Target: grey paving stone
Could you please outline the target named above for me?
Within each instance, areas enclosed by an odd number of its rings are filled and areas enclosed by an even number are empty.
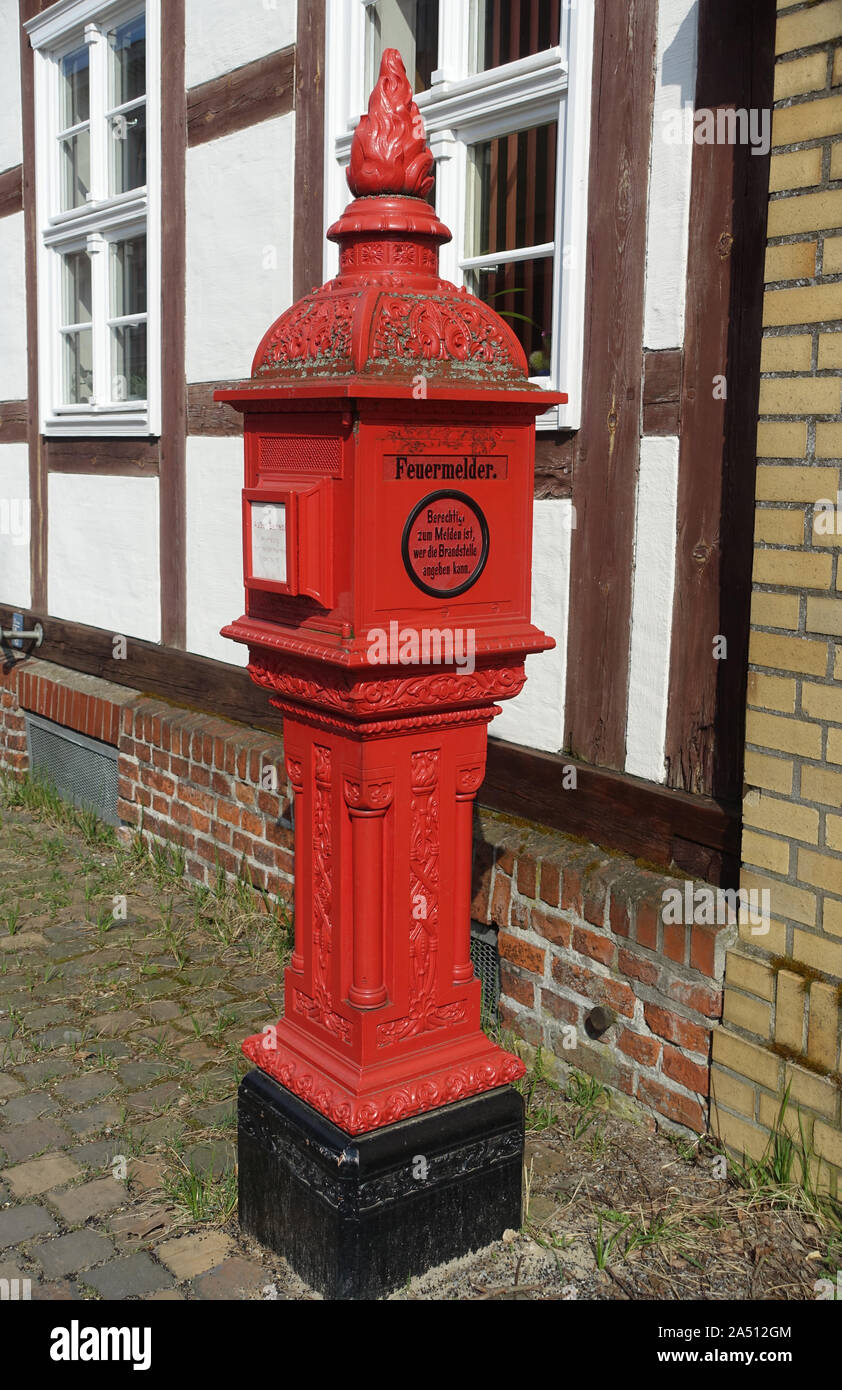
[[[105,1170],[110,1170],[112,1161],[116,1154],[120,1153],[120,1137],[115,1135],[104,1139],[94,1140],[69,1150],[69,1157],[80,1163],[87,1168],[97,1170],[100,1174]]]
[[[177,1081],[165,1081],[144,1091],[134,1093],[127,1098],[127,1104],[131,1112],[154,1113],[168,1108],[184,1097],[186,1093]]]
[[[23,1015],[23,1023],[26,1031],[35,1031],[53,1024],[61,1024],[72,1021],[75,1016],[72,1010],[65,1006],[54,1004],[33,1010]]]
[[[198,1297],[207,1300],[240,1300],[250,1297],[256,1297],[271,1280],[266,1269],[262,1266],[239,1257],[234,1257],[224,1261],[215,1269],[193,1280],[192,1287]]]
[[[85,1275],[85,1282],[98,1291],[103,1298],[111,1300],[145,1296],[173,1286],[175,1282],[171,1275],[143,1251],[131,1255],[117,1258],[100,1268]]]
[[[0,1108],[0,1117],[4,1125],[15,1125],[34,1120],[58,1110],[58,1103],[46,1092],[31,1092],[27,1094],[14,1096]],[[2,1142],[2,1132],[0,1132],[0,1142]]]
[[[184,1156],[186,1162],[201,1174],[216,1177],[232,1170],[236,1165],[236,1147],[231,1143],[220,1141],[209,1143],[197,1144],[187,1150]]]
[[[68,1026],[49,1029],[37,1035],[35,1039],[38,1045],[43,1048],[60,1048],[77,1044],[82,1041],[84,1034],[77,1028],[73,1028]]]
[[[13,1077],[0,1074],[0,1102],[23,1091],[24,1087],[22,1082]],[[2,1108],[0,1108],[0,1115],[2,1115]]]
[[[84,1074],[74,1079],[64,1081],[55,1088],[55,1094],[75,1106],[82,1105],[99,1099],[117,1089],[119,1083],[117,1078],[109,1072],[97,1071]]]
[[[150,1061],[129,1061],[118,1066],[118,1073],[121,1080],[126,1087],[130,1089],[145,1087],[167,1074],[170,1068],[166,1062]]]
[[[25,1204],[0,1211],[0,1250],[4,1250],[36,1236],[53,1234],[57,1229],[55,1222],[46,1208],[36,1204]]]
[[[105,1177],[100,1179],[96,1179],[61,1194],[49,1194],[48,1199],[57,1210],[68,1225],[80,1225],[93,1216],[102,1215],[123,1205],[127,1200],[128,1195],[124,1184],[113,1177]]]
[[[62,1237],[41,1243],[32,1248],[31,1254],[39,1263],[49,1278],[59,1278],[65,1275],[88,1269],[115,1256],[115,1247],[106,1237],[92,1230],[83,1229]]]
[[[96,1133],[108,1127],[120,1124],[123,1112],[121,1106],[111,1101],[103,1101],[84,1110],[72,1113],[64,1116],[65,1123],[77,1136],[82,1137]]]
[[[81,1175],[82,1170],[63,1153],[52,1153],[36,1159],[32,1159],[6,1170],[3,1176],[17,1199],[40,1196],[48,1191],[65,1185]]]
[[[19,1073],[31,1084],[38,1084],[44,1081],[66,1076],[78,1070],[78,1065],[68,1058],[58,1057],[50,1057],[22,1065],[18,1069]]]
[[[67,1281],[37,1284],[33,1283],[32,1294],[32,1301],[80,1301],[83,1296],[73,1284]]]
[[[0,1149],[5,1152],[9,1165],[22,1161],[48,1150],[55,1150],[63,1148],[73,1140],[68,1130],[52,1119],[44,1119],[28,1124],[17,1125],[7,1129],[0,1129]]]

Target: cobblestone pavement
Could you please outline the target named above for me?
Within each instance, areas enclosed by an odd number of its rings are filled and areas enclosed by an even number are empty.
[[[236,1088],[248,1065],[240,1052],[241,1039],[277,1019],[283,1007],[279,987],[289,941],[289,919],[240,885],[202,889],[184,880],[177,855],[120,844],[113,832],[25,785],[0,797],[0,1279],[30,1282],[0,1288],[37,1299],[310,1299],[315,1296],[281,1260],[241,1235],[236,1220]],[[410,1281],[393,1299],[507,1299],[808,1299],[825,1296],[842,1264],[842,1217],[802,1202],[797,1191],[757,1186],[748,1192],[718,1176],[722,1161],[707,1144],[653,1132],[653,1124],[609,1111],[605,1090],[584,1077],[564,1095],[542,1073],[539,1057],[527,1080],[526,1224],[484,1251]]]
[[[0,1280],[30,1280],[32,1299],[240,1299],[312,1296],[283,1263],[240,1234],[235,1221],[236,1084],[248,1065],[240,1054],[241,1039],[279,1017],[285,923],[253,909],[253,900],[231,889],[203,894],[182,881],[174,859],[141,857],[83,816],[80,828],[46,824],[19,808],[3,810],[0,834]]]

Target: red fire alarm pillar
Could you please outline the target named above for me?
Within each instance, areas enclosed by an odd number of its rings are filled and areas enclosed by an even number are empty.
[[[530,622],[531,540],[535,417],[560,397],[529,384],[524,352],[510,327],[485,304],[438,277],[438,246],[451,238],[428,201],[434,164],[399,54],[388,49],[369,107],[354,136],[348,180],[355,199],[327,235],[340,246],[340,275],[296,304],[271,327],[258,348],[250,382],[216,395],[244,414],[246,485],[242,496],[246,613],[223,632],[248,646],[250,675],[284,714],[286,770],[295,795],[295,945],[285,979],[284,1019],[243,1046],[255,1066],[240,1095],[241,1222],[284,1254],[315,1285],[335,1297],[372,1297],[432,1263],[486,1243],[519,1222],[522,1106],[509,1084],[523,1074],[523,1063],[484,1035],[469,948],[473,806],[484,776],[487,728],[503,700],[523,688],[525,656],[554,644]],[[424,1156],[427,1177],[409,1179],[402,1170]],[[324,1171],[314,1154],[339,1155]]]

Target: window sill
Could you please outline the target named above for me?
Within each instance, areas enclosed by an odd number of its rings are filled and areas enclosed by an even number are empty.
[[[41,420],[40,432],[46,438],[106,438],[110,437],[125,438],[148,438],[159,434],[150,418],[148,411],[144,409],[136,412],[110,412],[55,414]]]

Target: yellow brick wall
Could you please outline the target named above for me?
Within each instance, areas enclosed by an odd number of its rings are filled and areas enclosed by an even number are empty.
[[[842,1195],[842,1057],[839,1052],[842,1003],[842,505],[842,0],[778,1],[775,86],[765,275],[766,287],[757,450],[758,466],[746,745],[742,888],[769,892],[770,929],[758,931],[746,920],[727,960],[723,1022],[713,1039],[713,1126],[731,1150],[761,1156],[789,1086],[792,1128],[802,1122],[818,1157],[814,1175],[822,1188]]]

